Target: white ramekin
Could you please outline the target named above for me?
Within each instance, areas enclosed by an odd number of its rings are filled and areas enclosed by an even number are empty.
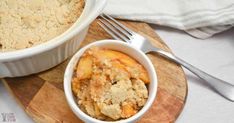
[[[31,74],[40,72],[46,70],[55,66],[63,61],[76,52],[87,33],[89,25],[101,12],[104,7],[106,3],[106,0],[85,0],[85,7],[80,17],[72,26],[72,27],[62,34],[47,42],[34,47],[29,48],[25,49],[8,52],[4,52],[0,53],[0,78],[7,77],[13,77],[29,75]]]
[[[115,121],[115,123],[119,122],[124,123],[131,123],[137,121],[151,106],[156,96],[157,90],[157,76],[153,65],[147,56],[142,52],[134,48],[128,44],[120,41],[114,40],[101,40],[103,41],[98,41],[90,44],[86,46],[80,50],[73,56],[68,65],[65,72],[64,77],[64,89],[66,98],[69,105],[72,110],[79,118],[85,122],[90,123],[110,123],[110,122],[98,120],[89,116],[86,114],[81,110],[79,108],[76,102],[75,103],[75,98],[73,95],[71,87],[71,81],[74,70],[74,68],[76,65],[79,59],[84,52],[84,51],[93,46],[103,47],[106,48],[122,52],[127,54],[135,59],[145,67],[147,71],[150,78],[150,83],[148,87],[149,91],[149,96],[147,101],[143,108],[136,114],[130,118],[118,121]]]

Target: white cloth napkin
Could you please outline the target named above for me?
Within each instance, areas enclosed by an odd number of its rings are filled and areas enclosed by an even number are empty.
[[[143,21],[149,23],[172,27],[177,29],[184,30],[194,37],[205,39],[217,33],[221,32],[230,28],[234,25],[234,0],[108,0],[108,4],[104,10],[104,13],[109,14],[115,17],[123,19]]]

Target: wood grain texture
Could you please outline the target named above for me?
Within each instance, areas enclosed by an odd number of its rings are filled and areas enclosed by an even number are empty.
[[[65,61],[65,62],[47,71],[33,75],[24,77],[16,78],[7,78],[3,80],[5,84],[25,110],[36,122],[56,122],[79,123],[83,121],[76,117],[68,106],[65,97],[63,90],[63,76],[66,65],[69,61]],[[187,93],[187,84],[183,70],[180,66],[156,54],[148,54],[148,56],[154,65],[157,73],[158,79],[158,90],[156,99],[153,105],[149,111],[137,122],[141,123],[170,123],[175,121],[178,116],[181,112],[185,104]],[[136,22],[124,21],[120,21],[130,28],[139,33],[149,38],[154,45],[170,52],[170,50],[167,46],[158,36],[150,26],[144,23]],[[106,32],[97,25],[95,20],[91,25],[87,36],[83,42],[81,46],[82,47],[88,44],[97,40],[107,39],[111,38]]]

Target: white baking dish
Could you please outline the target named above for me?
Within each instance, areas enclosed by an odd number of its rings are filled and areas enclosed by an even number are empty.
[[[88,28],[90,23],[100,14],[106,3],[106,0],[86,0],[85,3],[85,7],[82,14],[78,20],[74,23],[74,25],[65,32],[59,36],[47,42],[34,47],[29,48],[25,49],[8,52],[4,52],[0,53],[0,78],[7,77],[13,77],[24,76],[43,71],[53,67],[60,63],[76,52],[87,33]]]

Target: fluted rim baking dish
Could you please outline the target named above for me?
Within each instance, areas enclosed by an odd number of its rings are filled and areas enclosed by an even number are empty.
[[[75,23],[66,31],[62,34],[46,42],[33,47],[28,48],[24,49],[6,52],[0,52],[0,62],[2,62],[9,61],[26,57],[31,56],[35,54],[41,53],[54,48],[62,44],[73,37],[74,36],[86,27],[98,16],[97,13],[100,14],[100,12],[103,8],[106,3],[106,0],[85,0],[85,6],[83,11],[81,15]],[[93,4],[98,4],[93,8],[91,8],[95,5]]]
[[[81,43],[84,39],[88,31],[89,26],[92,21],[101,13],[105,5],[107,0],[85,0],[85,6],[83,11],[81,15],[73,25],[66,31],[62,34],[44,43],[40,44],[36,46],[25,49],[12,51],[8,52],[1,52],[0,55],[0,78],[7,77],[16,77],[29,75],[44,71],[53,67],[57,65],[62,62],[75,53],[78,49]]]

